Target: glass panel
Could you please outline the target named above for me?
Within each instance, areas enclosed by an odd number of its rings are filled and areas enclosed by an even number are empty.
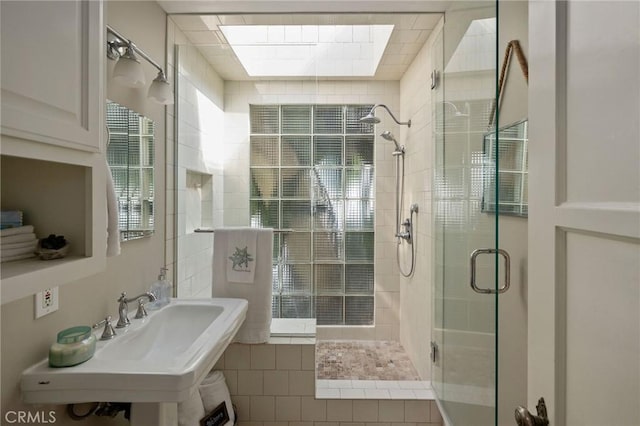
[[[338,166],[342,165],[342,150],[343,140],[342,136],[316,136],[313,138],[314,142],[314,165],[325,166]]]
[[[329,201],[319,200],[314,203],[313,223],[314,229],[323,230],[343,230],[343,201],[327,200]]]
[[[482,212],[483,158],[483,136],[492,125],[490,119],[493,101],[496,97],[497,29],[497,2],[460,2],[445,12],[445,25],[442,33],[436,35],[431,60],[437,70],[441,70],[441,80],[432,94],[433,125],[436,148],[433,195],[435,243],[435,285],[433,290],[434,314],[432,337],[439,350],[436,361],[432,366],[432,385],[445,414],[453,425],[497,425],[496,372],[496,321],[497,295],[476,293],[470,287],[469,257],[474,250],[480,248],[497,248],[497,217]],[[476,279],[479,287],[495,289],[497,284],[496,258],[491,254],[479,257]],[[509,416],[500,423],[513,424],[513,406],[509,406]]]
[[[310,294],[312,290],[311,268],[311,264],[286,264],[281,265],[282,283],[282,294],[299,293],[305,293]]]
[[[315,283],[316,293],[320,295],[329,294],[344,294],[344,265],[338,264],[315,264],[314,269]]]
[[[279,187],[278,176],[278,169],[261,169],[251,168],[251,179],[252,183],[250,196],[252,197],[271,198],[277,198],[279,193],[278,189]]]
[[[347,136],[345,140],[345,155],[346,157],[345,166],[354,166],[373,165],[374,157],[374,136]]]
[[[279,141],[277,136],[251,136],[250,141],[250,162],[251,166],[278,166],[279,162]]]
[[[316,105],[314,108],[314,133],[319,134],[338,134],[343,133],[343,109],[341,106],[321,105]]]
[[[318,325],[338,325],[343,324],[343,296],[316,296],[316,320]]]
[[[282,145],[282,166],[311,166],[311,136],[292,136],[284,135],[281,137]]]
[[[351,282],[350,295],[372,297],[374,284],[373,265],[360,263],[373,261],[374,200],[374,126],[358,121],[370,111],[372,105],[252,105],[250,110],[251,202],[251,225],[296,229],[294,233],[280,234],[274,244],[274,317],[303,317],[316,315],[315,301],[321,300],[320,314],[325,324],[345,324],[345,243],[349,253],[349,259],[360,265],[350,265]],[[348,305],[354,307],[349,319],[351,325],[370,324],[373,320],[373,300],[355,299]],[[345,223],[351,230],[368,232],[350,236],[350,242],[345,242]],[[315,299],[315,294],[329,294],[338,298]],[[349,201],[345,201],[345,176],[348,178]],[[345,218],[345,208],[349,209],[348,224]],[[370,309],[369,314],[362,314],[361,309]]]
[[[279,219],[278,215],[279,209],[279,202],[275,200],[250,200],[250,222],[252,227],[264,227],[279,228],[278,223]]]
[[[311,169],[307,168],[281,168],[282,192],[282,198],[310,198],[311,194]]]
[[[374,295],[374,265],[370,264],[346,264],[345,289],[345,293],[347,294],[368,295]]]
[[[282,242],[281,251],[282,261],[287,263],[300,262],[311,262],[311,233],[299,232],[295,232],[293,233],[287,233],[281,234]]]
[[[373,200],[348,200],[345,202],[346,230],[362,230],[367,229],[374,230],[374,219],[375,209]]]
[[[277,134],[279,130],[279,107],[276,105],[250,105],[250,112],[251,134]]]
[[[315,198],[324,200],[329,199],[341,198],[343,193],[342,184],[342,169],[337,169],[315,168],[314,167],[312,177],[313,181],[314,195]]]
[[[281,297],[276,295],[272,296],[272,318],[281,318],[280,307],[280,301]]]
[[[359,169],[346,169],[345,172],[346,176],[345,189],[347,198],[375,198],[374,176],[374,172],[373,168],[369,166],[364,167]]]
[[[347,261],[364,261],[373,262],[374,258],[374,232],[346,232],[346,245],[345,249]]]
[[[313,234],[314,246],[313,245],[314,253],[314,260],[326,260],[333,261],[342,260],[344,256],[343,251],[343,234],[338,232],[316,232]]]
[[[287,229],[309,230],[311,227],[311,201],[293,200],[282,200],[282,228]]]
[[[373,105],[355,105],[355,106],[346,106],[346,133],[351,134],[370,134],[374,132],[374,125],[371,123],[364,123],[360,122],[360,118],[367,116]]]
[[[374,296],[347,296],[345,299],[345,325],[373,325],[374,300]]]
[[[288,105],[286,106],[282,106],[282,134],[311,134],[311,106],[304,106]]]
[[[282,306],[281,308],[282,312],[282,318],[313,318],[313,313],[312,296],[281,296]]]

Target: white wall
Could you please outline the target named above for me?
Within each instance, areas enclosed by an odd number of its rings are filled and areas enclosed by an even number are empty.
[[[177,180],[171,179],[172,189],[176,198],[176,209],[174,218],[177,222],[174,238],[168,241],[168,245],[176,244],[177,250],[174,260],[176,273],[177,296],[183,298],[211,296],[213,240],[213,235],[209,233],[194,233],[195,228],[214,228],[222,226],[223,221],[224,113],[224,82],[203,57],[188,41],[170,17],[168,21],[168,43],[170,72],[178,77],[176,102],[177,118],[177,140],[171,142],[177,146],[177,165],[175,160],[168,166],[168,170]],[[177,53],[173,50],[177,44]]]
[[[399,82],[395,81],[267,81],[249,82],[227,81],[225,85],[225,142],[230,149],[224,169],[225,182],[224,187],[225,195],[224,200],[225,226],[247,226],[249,222],[249,191],[250,187],[249,164],[249,104],[343,104],[347,103],[364,104],[384,103],[394,112],[399,111]],[[376,185],[376,206],[375,327],[319,327],[317,337],[322,338],[331,338],[393,340],[399,340],[399,284],[397,268],[395,264],[394,187],[394,159],[391,154],[393,145],[380,137],[376,137],[375,161]],[[385,112],[379,111],[377,115],[383,121],[375,127],[378,134],[388,129],[398,136],[398,127]]]
[[[433,127],[432,94],[429,77],[434,66],[432,62],[432,52],[437,41],[441,42],[440,34],[442,27],[442,22],[434,30],[400,81],[400,100],[402,121],[412,120],[411,128],[401,127],[400,142],[406,146],[406,165],[404,214],[401,220],[409,216],[409,206],[413,203],[419,204],[419,210],[415,222],[415,246],[416,254],[414,275],[407,278],[400,276],[400,340],[422,379],[429,380],[431,376],[431,365],[429,357],[432,319],[433,251],[432,180],[434,164],[435,143],[433,135]],[[410,262],[410,248],[405,242],[400,253],[403,270],[408,273]]]
[[[58,311],[34,321],[34,304],[32,295],[2,306],[1,315],[2,363],[1,378],[2,414],[10,410],[56,410],[56,424],[68,424],[74,422],[66,415],[65,406],[39,406],[25,405],[20,400],[19,382],[21,371],[47,357],[49,347],[55,340],[57,332],[71,326],[96,323],[109,314],[117,318],[117,299],[121,291],[126,291],[130,294],[138,294],[149,289],[164,261],[165,193],[165,123],[164,108],[146,99],[146,89],[130,89],[112,84],[110,79],[113,62],[107,63],[107,97],[152,119],[156,123],[155,174],[156,203],[155,207],[156,233],[150,237],[122,243],[122,255],[108,259],[105,272],[60,287],[60,306]],[[161,65],[165,60],[165,13],[156,3],[143,1],[132,2],[107,2],[105,16],[108,24],[131,39]],[[129,425],[120,415],[116,420],[100,418],[86,419],[85,425]],[[146,79],[150,83],[157,73],[152,66],[143,63]]]

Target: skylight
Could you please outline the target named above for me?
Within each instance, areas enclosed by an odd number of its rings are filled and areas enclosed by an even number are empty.
[[[394,25],[220,25],[220,29],[249,76],[256,77],[369,77],[374,75],[393,30]]]

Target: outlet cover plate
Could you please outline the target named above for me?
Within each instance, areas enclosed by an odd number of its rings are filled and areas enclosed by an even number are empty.
[[[53,287],[39,292],[34,296],[35,302],[35,318],[37,319],[43,316],[58,310],[59,304],[59,292],[58,287]]]

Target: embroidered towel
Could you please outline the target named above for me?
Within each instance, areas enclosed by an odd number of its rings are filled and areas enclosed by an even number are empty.
[[[233,234],[239,229],[228,228],[224,229],[216,229],[214,237],[212,297],[225,297],[246,299],[249,305],[246,319],[233,340],[240,343],[263,343],[268,341],[270,335],[272,295],[272,267],[273,245],[273,229],[259,228],[252,229],[257,233],[256,244],[256,254],[253,261],[248,263],[253,266],[255,277],[251,283],[230,282],[227,273],[227,262],[229,262],[229,251],[234,254],[236,246],[231,244]]]
[[[228,282],[245,283],[254,283],[256,259],[263,254],[256,253],[256,245],[258,229],[254,228],[228,228],[215,231],[215,239],[227,239],[226,260],[226,277]]]

